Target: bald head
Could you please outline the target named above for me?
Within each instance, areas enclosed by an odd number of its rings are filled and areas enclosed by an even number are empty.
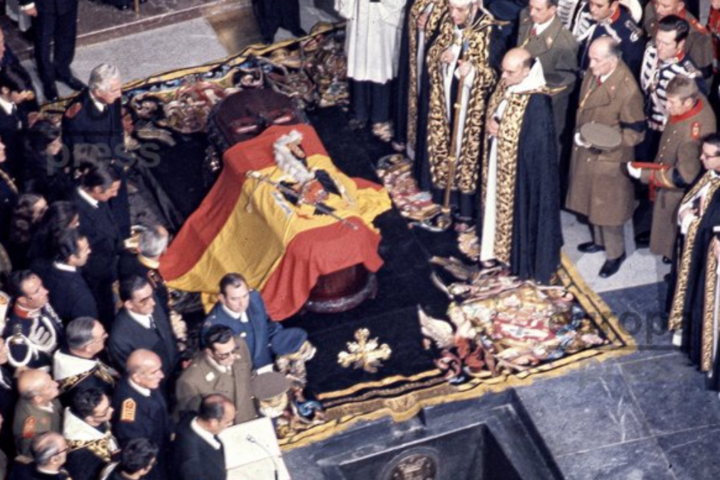
[[[502,62],[502,80],[505,86],[507,87],[521,83],[529,74],[533,63],[533,58],[529,52],[523,48],[513,48],[506,53]]]
[[[150,389],[157,389],[164,376],[162,369],[162,362],[159,356],[150,350],[142,349],[138,349],[131,353],[126,362],[126,369],[131,380],[142,387]]]
[[[18,379],[18,391],[22,398],[42,405],[49,403],[58,396],[59,392],[57,384],[48,373],[42,370],[25,370],[20,375]]]

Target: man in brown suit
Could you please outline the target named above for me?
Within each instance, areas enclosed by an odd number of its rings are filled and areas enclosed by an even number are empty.
[[[701,170],[700,155],[702,139],[716,130],[716,119],[710,103],[699,92],[696,82],[688,77],[676,76],[667,85],[667,107],[669,119],[660,141],[660,148],[654,163],[662,169],[644,168],[640,165],[628,164],[628,171],[631,176],[650,186],[651,196],[655,196],[650,241],[650,249],[653,254],[663,255],[665,263],[669,263],[673,255],[676,235],[677,210],[687,187],[694,182]]]
[[[628,67],[622,62],[619,44],[611,37],[601,37],[593,42],[589,50],[589,70],[581,87],[574,146],[566,208],[587,217],[592,228],[593,241],[578,245],[580,252],[591,253],[605,250],[607,259],[599,273],[603,278],[616,274],[625,258],[623,226],[632,217],[634,201],[634,188],[622,164],[633,160],[633,147],[643,139],[645,124],[642,95]],[[599,150],[582,137],[579,130],[588,123],[596,123],[611,127],[620,133],[621,143],[617,148]]]
[[[701,72],[702,76],[708,87],[712,84],[713,66],[713,52],[712,37],[705,27],[691,13],[686,10],[685,0],[654,0],[648,2],[645,8],[643,26],[649,37],[654,37],[657,30],[658,22],[667,16],[675,15],[687,21],[690,27],[689,33],[684,48],[686,53]]]
[[[19,375],[18,382],[18,390],[21,397],[16,406],[13,429],[18,454],[29,456],[32,439],[37,434],[50,431],[55,432],[62,432],[62,407],[58,399],[59,391],[58,385],[47,372],[40,370],[26,370]]]
[[[574,37],[563,25],[557,13],[558,0],[530,0],[529,6],[521,10],[517,44],[529,52],[532,56],[540,61],[548,87],[565,89],[552,97],[552,102],[557,138],[562,139],[566,124],[566,115],[569,97],[574,89],[575,85],[578,66],[577,62],[578,44]]]
[[[208,329],[203,336],[203,344],[209,346],[196,355],[189,366],[180,376],[176,385],[176,419],[189,412],[197,412],[203,397],[208,394],[219,393],[231,399],[236,408],[235,423],[241,423],[257,418],[257,413],[252,396],[251,384],[252,370],[252,359],[246,343],[240,336],[233,337],[232,332],[228,327],[217,325]]]

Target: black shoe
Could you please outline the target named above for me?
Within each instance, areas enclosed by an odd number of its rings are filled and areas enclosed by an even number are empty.
[[[66,85],[70,88],[76,91],[79,91],[87,87],[85,84],[73,75],[68,76],[70,77],[58,78],[58,81]]]
[[[619,271],[620,267],[626,258],[626,254],[624,253],[619,257],[612,260],[606,260],[599,273],[600,278],[607,278],[613,275]]]
[[[650,244],[650,235],[651,235],[649,231],[638,234],[635,238],[636,248],[648,248]]]
[[[59,97],[57,89],[54,84],[52,85],[47,85],[43,87],[43,93],[45,100],[45,102],[52,102],[57,101]]]
[[[592,242],[587,242],[580,244],[577,248],[579,252],[586,253],[595,253],[600,252],[605,250],[605,247],[598,245],[591,241]]]
[[[672,260],[669,258],[665,256],[663,256],[662,259],[662,263],[668,265],[672,263]]]

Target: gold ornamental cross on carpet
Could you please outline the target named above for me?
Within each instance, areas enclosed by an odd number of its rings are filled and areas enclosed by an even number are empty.
[[[378,338],[369,339],[370,333],[368,329],[363,328],[356,331],[354,335],[356,342],[347,342],[347,352],[341,351],[338,355],[338,362],[342,367],[347,368],[352,365],[355,370],[361,368],[370,373],[376,373],[379,367],[383,367],[381,361],[389,359],[391,355],[392,351],[388,344],[379,345]]]

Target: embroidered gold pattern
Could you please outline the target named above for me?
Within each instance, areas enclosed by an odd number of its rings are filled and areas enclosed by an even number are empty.
[[[452,184],[453,190],[458,190],[466,194],[475,192],[478,179],[478,166],[480,159],[480,140],[483,129],[486,100],[489,93],[496,83],[496,75],[488,62],[492,26],[496,23],[490,15],[485,14],[463,33],[467,44],[468,61],[474,66],[475,76],[470,92],[464,124],[462,128],[462,143]],[[438,39],[430,49],[427,60],[430,79],[430,108],[428,122],[428,157],[432,182],[435,188],[445,188],[448,178],[448,158],[450,154],[451,137],[449,115],[446,109],[441,54],[454,43],[454,24],[447,14],[440,28]]]
[[[102,460],[107,463],[111,462],[111,457],[113,452],[110,451],[110,443],[112,439],[112,435],[109,431],[103,439],[91,440],[67,440],[68,445],[70,452],[86,448]]]
[[[428,18],[425,28],[425,39],[427,40],[437,27],[438,22],[447,8],[445,0],[425,0],[415,2],[410,10],[408,24],[409,55],[408,56],[409,67],[407,133],[407,145],[409,150],[415,151],[416,147],[418,104],[418,78],[421,72],[418,72],[417,56],[418,48],[418,36],[417,19],[422,13],[431,3],[435,4]]]
[[[712,353],[715,342],[716,334],[713,328],[715,311],[715,300],[717,277],[713,272],[717,272],[717,259],[712,249],[708,249],[706,265],[706,271],[711,273],[706,275],[704,308],[703,315],[703,322],[701,338],[701,353],[700,370],[706,372],[712,370],[713,360]]]
[[[668,326],[669,330],[675,330],[682,327],[684,310],[685,297],[687,293],[687,278],[689,271],[695,239],[700,222],[700,219],[696,219],[691,225],[686,236],[685,247],[682,254],[675,293],[669,317]],[[689,191],[685,196],[683,202],[690,199],[698,193],[711,179],[711,175],[707,174]],[[710,187],[705,197],[705,205],[703,205],[703,211],[708,207],[708,203],[714,196],[717,191],[720,187],[720,182],[715,181]]]
[[[377,337],[370,339],[370,330],[363,328],[356,331],[354,335],[356,342],[348,342],[347,345],[348,352],[343,351],[338,354],[338,362],[343,368],[347,368],[352,365],[355,370],[361,368],[370,373],[376,373],[378,368],[382,367],[381,361],[389,359],[392,352],[391,348],[386,344],[380,345]]]
[[[509,265],[512,247],[512,235],[514,208],[514,200],[517,165],[517,156],[520,131],[526,108],[530,98],[530,94],[506,94],[506,88],[500,84],[489,100],[488,110],[491,114],[495,112],[503,99],[507,99],[508,103],[499,126],[497,142],[497,181],[496,202],[497,214],[494,252],[497,260]],[[490,140],[488,132],[485,132],[484,139],[482,171],[482,190],[481,206],[484,212],[485,202],[485,196],[489,166]]]

